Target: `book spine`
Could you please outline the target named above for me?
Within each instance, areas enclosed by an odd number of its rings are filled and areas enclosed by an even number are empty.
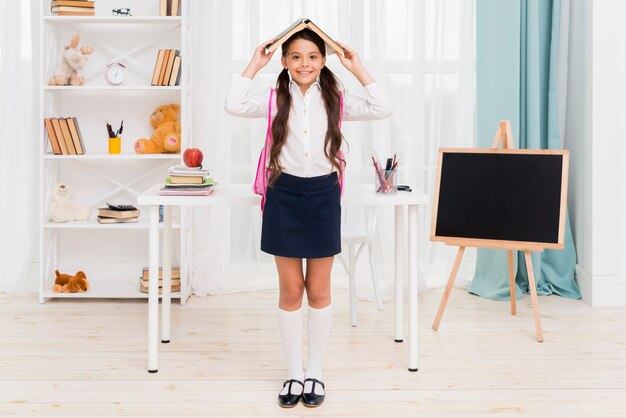
[[[169,85],[172,86],[177,86],[180,84],[181,70],[181,56],[179,55],[177,56],[176,56],[174,61],[172,73],[170,79]]]
[[[56,137],[58,141],[62,156],[63,155],[68,155],[70,154],[65,141],[63,135],[61,128],[60,123],[58,118],[52,118],[51,120]]]
[[[45,126],[52,150],[53,154],[57,155],[61,155],[61,150],[52,125],[52,122],[50,118],[45,118],[44,121]]]
[[[169,81],[171,76],[174,64],[175,58],[180,54],[180,50],[171,50],[171,52],[167,62],[166,69],[163,82],[163,86],[167,86],[169,85]]]
[[[59,118],[59,122],[63,136],[64,140],[66,144],[70,155],[77,155],[76,150],[73,144],[71,135],[70,133],[68,124],[66,119],[62,118]]]
[[[85,152],[85,148],[83,139],[82,134],[80,130],[80,125],[79,127],[78,121],[76,117],[71,118],[73,119],[77,134],[78,134],[78,138],[80,146],[84,155]]]
[[[160,49],[157,55],[157,57],[153,73],[151,84],[153,86],[157,86],[158,84],[159,76],[161,68],[165,53],[165,51],[166,50]]]
[[[69,129],[74,147],[75,147],[77,155],[83,155],[84,153],[81,142],[80,142],[78,133],[75,124],[75,118],[66,118],[66,119]]]
[[[163,61],[160,70],[159,79],[157,85],[159,86],[163,86],[164,84],[164,78],[168,60],[169,62],[169,57],[173,50],[169,49],[164,51],[166,52],[165,53]]]

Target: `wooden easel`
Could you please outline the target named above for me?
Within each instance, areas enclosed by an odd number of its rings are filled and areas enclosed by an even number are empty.
[[[539,311],[534,274],[531,256],[531,251],[541,252],[545,249],[539,244],[529,243],[486,243],[483,245],[478,245],[482,248],[487,248],[506,249],[508,253],[508,268],[509,274],[510,296],[511,315],[516,315],[516,296],[513,251],[523,251],[525,256],[534,316],[536,332],[536,337],[538,342],[543,342],[543,335]],[[471,246],[478,247],[474,242],[466,241],[460,238],[445,242],[449,245],[458,245],[459,249],[435,318],[432,327],[433,330],[437,331],[447,303],[466,247]],[[492,144],[492,149],[497,149],[501,140],[503,149],[510,149],[514,148],[512,132],[510,121],[506,120],[501,120]]]

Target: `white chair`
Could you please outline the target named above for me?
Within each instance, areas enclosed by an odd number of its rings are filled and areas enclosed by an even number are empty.
[[[364,207],[366,221],[364,226],[356,222],[347,222],[348,218],[345,207],[341,231],[342,253],[337,257],[345,269],[349,276],[350,303],[351,311],[351,326],[357,326],[357,308],[356,285],[356,265],[363,250],[367,245],[370,268],[370,273],[376,301],[379,310],[383,310],[383,303],[381,299],[379,284],[375,270],[373,254],[373,246],[372,242],[376,225],[376,213],[377,209],[374,207]],[[347,260],[343,257],[347,249]]]

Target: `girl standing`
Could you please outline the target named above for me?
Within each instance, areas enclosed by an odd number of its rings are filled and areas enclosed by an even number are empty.
[[[325,386],[322,380],[322,364],[331,329],[332,310],[330,288],[330,274],[335,255],[341,252],[340,224],[341,214],[339,182],[345,162],[340,151],[343,139],[340,129],[340,121],[382,119],[391,115],[391,99],[364,68],[356,52],[344,45],[345,56],[338,55],[339,60],[362,84],[366,93],[366,99],[341,91],[337,78],[326,66],[326,50],[324,41],[311,30],[305,29],[296,33],[282,44],[282,71],[278,77],[273,105],[274,91],[269,89],[259,94],[251,95],[252,78],[270,61],[273,54],[264,52],[270,40],[257,47],[249,64],[233,85],[227,98],[225,108],[228,113],[244,117],[270,117],[273,142],[268,160],[271,176],[267,189],[262,229],[261,250],[274,256],[279,278],[279,301],[278,318],[288,370],[288,376],[278,397],[279,406],[292,408],[302,399],[305,406],[314,407],[322,404],[325,397]],[[305,374],[302,359],[302,299],[305,289],[308,303],[308,366]]]

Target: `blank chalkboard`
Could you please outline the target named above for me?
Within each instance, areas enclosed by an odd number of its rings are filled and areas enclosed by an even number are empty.
[[[517,243],[536,243],[543,248],[562,249],[564,240],[565,203],[567,198],[567,187],[568,151],[563,150],[467,149],[440,149],[437,169],[431,230],[431,240],[459,244],[459,239],[464,241],[466,246],[478,246],[512,248]]]

